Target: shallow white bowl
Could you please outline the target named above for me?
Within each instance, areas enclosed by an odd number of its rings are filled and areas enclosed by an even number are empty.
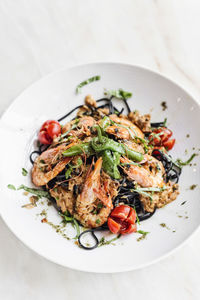
[[[200,180],[200,170],[197,156],[193,161],[196,165],[184,167],[180,182],[181,193],[177,200],[165,207],[156,211],[153,217],[141,223],[139,229],[150,232],[145,240],[138,242],[139,233],[125,236],[116,242],[116,246],[111,245],[98,248],[92,251],[86,251],[76,246],[73,241],[66,240],[45,223],[41,223],[41,217],[35,216],[45,207],[41,205],[31,210],[21,208],[22,205],[28,202],[28,198],[20,191],[16,192],[8,189],[7,184],[11,183],[17,186],[21,184],[31,185],[30,176],[24,177],[21,173],[21,168],[32,169],[29,160],[29,154],[38,129],[46,119],[57,119],[75,106],[83,103],[84,96],[90,92],[96,99],[102,97],[104,88],[111,89],[122,88],[133,93],[133,97],[129,101],[132,110],[136,109],[144,113],[152,112],[152,121],[161,121],[167,116],[169,126],[172,130],[176,139],[176,145],[171,153],[174,158],[180,157],[185,160],[194,152],[199,153],[200,143],[199,133],[200,123],[200,107],[192,97],[180,87],[171,81],[160,75],[145,69],[129,65],[113,63],[99,63],[80,66],[60,71],[46,77],[31,86],[20,96],[16,99],[2,117],[0,125],[0,133],[2,144],[0,151],[0,172],[1,194],[0,206],[2,218],[15,235],[25,244],[39,254],[48,259],[61,265],[80,270],[94,272],[118,272],[136,269],[149,265],[170,253],[184,242],[199,227],[200,217],[200,192],[199,187],[193,190],[188,189],[193,184],[198,184]],[[82,81],[94,75],[101,75],[101,80],[85,86],[79,95],[75,95],[75,87]],[[48,207],[48,219],[58,223],[60,219],[54,207]],[[166,100],[168,109],[162,112],[161,102]],[[166,222],[168,229],[159,225]],[[122,102],[118,101],[118,107]],[[186,138],[187,133],[190,137]],[[184,205],[180,204],[186,201]]]

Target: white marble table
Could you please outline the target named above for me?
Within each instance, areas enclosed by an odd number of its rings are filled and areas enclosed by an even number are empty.
[[[62,67],[82,63],[100,61],[120,61],[144,66],[160,72],[170,77],[183,86],[198,99],[200,99],[200,17],[200,0],[100,0],[75,0],[71,1],[63,0],[0,0],[0,114],[4,111],[16,96],[31,83],[52,71]],[[166,259],[145,269],[126,273],[109,275],[84,273],[70,270],[51,263],[40,257],[27,248],[13,236],[1,219],[0,221],[0,299],[4,300],[19,299],[46,299],[50,300],[55,299],[140,299],[158,300],[181,299],[200,299],[200,231],[180,250]]]

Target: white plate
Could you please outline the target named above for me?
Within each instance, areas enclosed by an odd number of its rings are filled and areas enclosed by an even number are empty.
[[[142,68],[128,65],[113,63],[102,63],[85,65],[63,70],[50,75],[31,86],[20,96],[16,99],[3,116],[0,123],[1,145],[0,152],[1,214],[5,222],[15,235],[29,247],[42,256],[61,265],[75,269],[93,272],[118,272],[136,269],[150,264],[167,255],[184,242],[199,226],[200,214],[199,187],[191,191],[189,187],[200,182],[200,165],[184,167],[180,181],[181,193],[177,200],[163,208],[156,211],[153,217],[141,223],[140,229],[150,232],[145,240],[138,242],[139,234],[127,235],[118,240],[115,245],[104,246],[91,251],[86,251],[76,246],[73,241],[68,241],[56,233],[49,225],[40,222],[41,218],[36,216],[44,207],[40,205],[32,210],[22,209],[21,205],[28,202],[28,197],[23,195],[21,191],[16,192],[8,189],[7,184],[11,183],[17,186],[22,184],[31,185],[30,178],[21,175],[21,168],[32,169],[28,158],[36,132],[45,119],[57,119],[75,106],[83,103],[84,96],[89,93],[100,99],[103,95],[104,88],[113,89],[122,88],[133,93],[133,97],[129,101],[131,108],[140,110],[143,114],[152,111],[152,121],[161,121],[167,116],[169,127],[172,129],[177,142],[172,153],[173,157],[187,159],[192,152],[197,152],[200,147],[199,135],[200,121],[200,109],[196,101],[181,88],[169,80],[162,76]],[[75,88],[78,83],[94,75],[101,75],[101,80],[85,86],[79,95],[75,95]],[[48,219],[58,223],[61,219],[53,207],[48,207]],[[161,102],[166,100],[168,109],[162,112]],[[161,227],[160,223],[166,223],[169,229]],[[198,163],[198,157],[195,157],[194,163]],[[187,148],[188,155],[184,154]],[[120,100],[117,105],[121,105]],[[190,137],[186,138],[187,133]],[[180,204],[186,201],[184,205]]]

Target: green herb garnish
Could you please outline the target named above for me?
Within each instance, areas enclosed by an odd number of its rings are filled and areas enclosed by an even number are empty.
[[[76,128],[77,128],[79,121],[79,119],[76,119],[74,124],[72,124],[72,127],[66,132],[60,135],[59,140],[60,141],[71,132],[71,130],[75,129]]]
[[[169,230],[171,229],[164,223],[161,223],[160,226]],[[182,217],[181,215],[180,217]]]
[[[150,233],[149,232],[141,231],[143,230],[139,230],[136,232],[142,235],[142,236],[137,239],[138,242],[146,238],[146,235]]]
[[[104,94],[108,96],[112,96],[119,99],[127,99],[131,97],[132,97],[132,93],[130,92],[124,91],[123,89],[119,89],[117,90],[105,90]]]
[[[12,190],[16,190],[16,187],[14,185],[10,184],[8,184],[7,187]]]
[[[153,200],[153,198],[151,194],[150,194],[146,192],[160,192],[166,190],[166,187],[164,186],[161,188],[152,187],[148,188],[139,188],[131,189],[132,193],[134,191],[145,196],[149,197],[152,202]]]
[[[197,186],[197,184],[194,184],[189,187],[190,190],[194,190]]]
[[[25,168],[22,168],[22,174],[23,176],[27,176],[28,172]]]
[[[165,118],[163,123],[163,127],[168,127],[166,126],[167,124],[167,118]]]
[[[136,210],[135,207],[134,208],[136,215],[136,220],[138,224],[139,225],[140,225],[140,221]]]
[[[118,235],[114,238],[110,240],[105,240],[105,237],[103,237],[100,239],[98,247],[100,247],[104,245],[108,245],[115,241],[121,237],[121,234]]]
[[[194,158],[194,157],[198,155],[199,154],[193,153],[190,158],[186,161],[184,163],[181,159],[177,159],[175,163],[180,167],[185,166],[189,164],[190,164],[190,163]]]
[[[80,93],[82,87],[86,85],[95,81],[97,81],[101,79],[102,78],[98,75],[96,76],[94,76],[80,83],[76,88],[76,93]]]
[[[67,223],[71,223],[73,226],[74,228],[75,226],[76,232],[77,232],[75,237],[74,238],[74,239],[78,239],[78,238],[80,234],[80,227],[76,219],[72,216],[70,214],[67,210],[64,214],[60,213],[59,214],[63,217],[63,221]]]
[[[49,192],[34,188],[31,188],[26,186],[22,184],[23,185],[20,185],[17,189],[17,190],[21,190],[22,189],[26,191],[39,197],[40,198],[45,197],[50,199],[51,197],[49,193]]]
[[[96,222],[96,224],[100,224],[101,223],[100,219],[97,219]]]

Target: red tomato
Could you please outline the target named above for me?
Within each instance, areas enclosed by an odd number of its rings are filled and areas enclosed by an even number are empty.
[[[114,220],[110,217],[108,219],[108,226],[111,232],[114,233],[118,233],[120,231],[121,225]]]
[[[128,223],[131,224],[135,224],[136,220],[136,213],[134,209],[131,209],[131,210],[127,218]]]
[[[163,143],[163,145],[166,149],[167,150],[169,151],[170,150],[174,147],[175,141],[175,139],[169,139],[169,140]]]
[[[52,143],[52,140],[49,136],[46,131],[40,131],[38,135],[38,140],[39,140],[41,144],[43,144],[47,145]]]
[[[132,233],[137,231],[137,225],[135,224],[129,224],[127,228],[124,230],[120,232],[123,234],[127,234]]]
[[[41,144],[51,144],[54,138],[60,135],[61,131],[61,126],[58,121],[52,120],[47,120],[42,126],[38,135],[38,138]]]
[[[117,233],[126,234],[131,233],[137,231],[137,227],[135,223],[136,221],[136,214],[135,210],[131,207],[127,205],[123,205],[123,204],[114,208],[114,209],[111,213],[108,219],[108,226],[109,228],[112,233]]]
[[[118,218],[122,220],[128,219],[126,218],[128,217],[131,207],[127,205],[121,205],[116,207],[114,207],[116,208],[112,211],[110,216]]]
[[[170,141],[170,137],[172,136],[172,131],[169,129],[164,127],[160,127],[153,130],[149,137],[150,145],[151,143],[154,147],[154,149],[159,149],[163,150],[164,149],[168,151],[172,149],[175,143],[175,139],[171,139]]]
[[[153,131],[150,135],[149,137],[150,143],[151,144],[155,146],[161,146],[163,142],[167,141],[172,135],[172,131],[169,129],[164,127],[160,127],[160,128],[157,129],[157,128],[153,130]]]

